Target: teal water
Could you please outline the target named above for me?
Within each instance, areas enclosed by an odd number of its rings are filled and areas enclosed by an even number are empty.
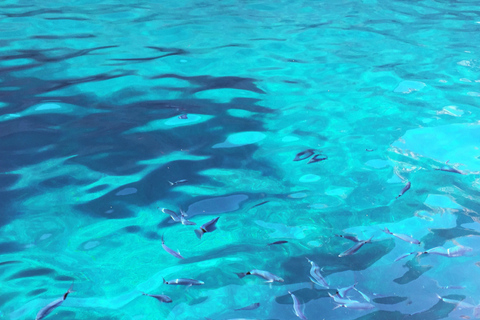
[[[45,319],[297,319],[289,291],[293,292],[308,319],[472,319],[480,316],[479,262],[480,162],[480,75],[479,53],[480,7],[477,1],[162,1],[5,1],[0,6],[0,319],[33,319],[44,306],[62,296],[74,280],[73,293]],[[372,309],[360,310],[337,306],[328,295],[353,284],[371,301]],[[425,251],[437,247],[467,249],[458,256],[423,254],[394,261],[405,253]],[[255,276],[240,279],[234,274],[254,269],[266,270],[285,280],[269,284]],[[330,289],[311,284],[308,258],[319,265]],[[185,210],[194,226],[176,223],[160,209]],[[353,255],[338,256],[356,243],[334,235],[356,236],[363,241],[374,237]],[[188,287],[163,284],[163,279],[189,278],[203,281],[205,285]],[[218,216],[217,229],[198,239],[193,230]],[[326,161],[293,161],[298,153],[311,149]],[[408,235],[422,242],[419,246],[382,232],[385,227],[394,233]],[[169,295],[173,303],[162,303],[141,293]],[[186,259],[177,259],[162,249],[161,235],[167,245]],[[349,291],[350,299],[367,303],[359,292]],[[233,311],[258,302],[258,309]],[[412,187],[396,200],[408,180]],[[171,187],[169,181],[189,180]],[[454,168],[462,173],[437,170]],[[267,246],[278,240],[286,243]]]

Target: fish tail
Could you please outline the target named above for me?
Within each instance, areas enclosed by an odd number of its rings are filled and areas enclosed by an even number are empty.
[[[248,274],[246,273],[235,273],[240,279],[246,276]]]
[[[339,304],[332,309],[333,310],[343,307],[343,305],[341,304]]]
[[[386,226],[383,231],[388,234],[392,234]]]
[[[198,228],[200,229],[196,229],[195,232],[195,233],[200,240],[205,232],[202,228]]]
[[[167,284],[167,282],[162,276],[163,282],[165,284]]]
[[[173,182],[169,181],[167,182],[171,185],[169,186],[173,186],[175,184]]]

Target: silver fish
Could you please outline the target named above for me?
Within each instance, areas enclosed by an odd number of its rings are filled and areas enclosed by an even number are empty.
[[[65,294],[60,298],[50,303],[43,308],[37,313],[36,318],[35,320],[39,320],[44,318],[48,315],[55,309],[60,306],[67,297],[69,293],[73,292],[73,282],[72,284]]]
[[[336,295],[337,295],[341,298],[346,298],[346,294],[351,290],[354,289],[357,283],[354,284],[350,286],[338,289],[337,288]]]
[[[291,295],[293,302],[293,308],[295,315],[299,318],[303,320],[307,320],[306,316],[303,313],[301,309],[301,305],[299,301],[295,295],[291,292],[289,291],[287,292]]]
[[[448,165],[446,165],[439,169],[434,169],[437,170],[449,172],[460,174],[464,175],[462,174],[465,174],[461,171]]]
[[[257,302],[245,307],[237,309],[233,309],[236,311],[247,310],[252,310],[257,309],[260,305],[261,304]]]
[[[461,246],[456,246],[447,249],[443,247],[435,247],[428,250],[424,252],[421,252],[417,255],[426,254],[432,254],[444,256],[449,257],[456,257],[463,256],[464,254],[473,250],[472,248],[459,245]]]
[[[353,289],[358,292],[366,301],[370,303],[371,301],[371,299],[366,295],[362,292],[356,288]]]
[[[335,234],[335,236],[343,238],[350,240],[354,242],[360,242],[362,241],[357,238],[358,237],[353,236],[343,235],[339,235]]]
[[[311,275],[310,280],[314,283],[320,286],[327,288],[329,288],[328,284],[321,274],[320,271],[320,267],[314,262],[310,260],[306,257],[307,261],[311,264],[310,275]]]
[[[306,150],[301,152],[296,155],[293,161],[299,161],[304,160],[308,158],[314,154],[314,149],[308,149]]]
[[[175,212],[171,210],[164,208],[162,208],[161,211],[166,214],[170,215],[173,220],[173,221],[178,222],[182,221],[181,220]]]
[[[180,184],[186,183],[189,181],[185,179],[181,179],[181,180],[174,181],[174,182],[169,181],[167,182],[171,185],[169,186],[174,186]]]
[[[203,285],[204,283],[203,281],[191,279],[181,278],[177,279],[173,279],[175,280],[166,281],[165,279],[163,279],[163,283],[165,284],[172,285],[184,285],[188,286],[199,285]]]
[[[200,240],[204,234],[208,232],[214,232],[212,231],[216,230],[216,224],[219,218],[220,217],[217,217],[208,222],[204,224],[198,229],[195,230],[195,233]]]
[[[396,262],[410,255],[417,253],[417,254],[421,254],[421,252],[409,252],[411,253],[407,253],[400,256],[395,259],[394,262]]]
[[[175,257],[180,259],[184,259],[184,257],[180,255],[182,254],[176,252],[167,246],[165,244],[163,234],[161,237],[162,245],[163,249],[168,253]]]
[[[398,234],[390,232],[390,230],[389,229],[385,227],[383,231],[384,232],[388,234],[392,235],[404,241],[414,244],[420,244],[420,241],[409,236],[404,234]]]
[[[185,218],[187,215],[184,211],[180,209],[181,214],[180,219],[182,224],[185,225],[196,225],[196,223],[188,220]]]
[[[275,281],[278,282],[283,282],[285,281],[281,278],[267,271],[259,270],[255,269],[244,273],[234,273],[240,278],[242,278],[246,276],[247,275],[254,275],[263,278],[269,282],[271,283]]]
[[[411,186],[411,182],[407,182],[406,186],[401,190],[399,194],[396,198],[397,199],[401,196],[407,191],[409,190]]]
[[[183,114],[177,117],[180,119],[188,119],[188,118],[187,114]]]
[[[360,301],[352,300],[351,300],[347,298],[343,298],[338,295],[339,294],[333,295],[329,293],[328,294],[334,301],[335,302],[339,304],[345,304],[354,302],[358,302]]]
[[[165,295],[153,295],[145,293],[142,293],[143,295],[152,297],[156,299],[161,302],[167,303],[171,303],[172,302],[171,298]]]
[[[457,308],[474,309],[476,306],[473,305],[462,301],[455,300],[444,298],[437,294],[436,294],[439,299],[447,303],[454,304],[455,304]]]
[[[374,305],[370,303],[353,302],[351,303],[346,303],[337,305],[334,309],[341,308],[339,307],[344,307],[349,309],[362,310],[367,310],[375,308],[375,306]]]
[[[339,254],[339,258],[340,257],[351,255],[357,252],[361,247],[367,243],[370,243],[373,236],[370,239],[362,241],[359,242],[352,247],[343,252],[344,253]]]

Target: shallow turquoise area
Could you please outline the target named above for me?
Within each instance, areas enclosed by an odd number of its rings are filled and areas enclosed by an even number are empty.
[[[47,304],[62,298],[73,282],[73,292],[44,319],[152,320],[231,319],[423,320],[480,318],[480,289],[476,281],[480,271],[480,72],[478,40],[480,29],[480,5],[474,1],[266,1],[160,1],[42,1],[4,0],[0,6],[0,320],[35,319]],[[268,271],[284,280],[271,283],[255,275],[236,276],[254,270]],[[315,262],[328,287],[312,283],[309,260]],[[355,283],[358,291],[350,290],[345,301],[337,304],[330,296]],[[172,284],[180,277],[204,282],[190,287]],[[144,294],[170,296],[170,304]],[[207,224],[217,217],[216,229]]]

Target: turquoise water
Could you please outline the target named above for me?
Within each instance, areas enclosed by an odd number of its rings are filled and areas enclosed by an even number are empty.
[[[480,6],[474,1],[123,1],[5,1],[0,4],[0,319],[33,319],[44,306],[62,296],[74,280],[74,292],[45,319],[298,319],[293,310],[292,291],[308,319],[472,319],[478,316],[479,288],[480,136],[480,65],[477,60],[480,26]],[[356,288],[369,299],[372,310],[339,307],[328,294],[357,282]],[[425,254],[394,260],[406,253],[424,251],[437,247],[467,249],[459,256]],[[311,284],[308,258],[318,264],[330,289]],[[237,277],[235,273],[264,269],[285,280],[271,284],[256,276]],[[184,210],[196,226],[177,224],[161,209]],[[356,243],[334,235],[356,236],[361,240],[373,239],[352,255],[338,256]],[[189,278],[204,281],[204,285],[188,287],[163,284],[163,279]],[[218,216],[217,229],[198,239],[193,230]],[[310,149],[327,160],[317,162],[293,161],[298,153]],[[386,227],[394,233],[419,239],[420,245],[410,243],[381,231]],[[169,295],[173,303],[162,303],[141,293]],[[185,257],[179,260],[162,249],[161,235],[168,247]],[[368,303],[359,292],[349,291],[350,299]],[[233,311],[258,302],[257,309]],[[409,181],[411,188],[395,199]],[[172,186],[168,181],[189,180]]]

